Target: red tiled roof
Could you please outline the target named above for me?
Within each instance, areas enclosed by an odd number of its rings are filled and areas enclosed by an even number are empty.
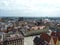
[[[56,36],[60,42],[60,32],[52,32],[51,36],[55,36],[56,34]]]
[[[43,39],[47,41],[48,43],[52,37],[55,45],[58,39],[60,42],[60,32],[52,32],[50,37],[48,34],[44,33],[42,33],[40,37],[42,38],[40,39]]]
[[[60,42],[60,32],[57,33],[58,37],[58,38]]]
[[[58,33],[56,32],[52,32],[51,35],[53,39],[54,43],[55,45],[58,39]]]
[[[60,40],[60,32],[52,32],[51,35],[55,44],[56,44],[57,40]]]
[[[40,37],[42,39],[47,40],[45,41],[49,42],[51,38],[48,34],[44,33],[42,33]]]
[[[54,44],[56,44],[56,41],[57,43],[58,38],[53,38]]]
[[[58,34],[56,32],[52,32],[51,35],[51,36],[55,36],[55,34]]]

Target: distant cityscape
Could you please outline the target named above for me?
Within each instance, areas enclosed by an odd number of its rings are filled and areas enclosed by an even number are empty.
[[[60,45],[60,17],[0,17],[0,45],[25,45],[24,42],[26,41],[24,41],[26,37],[34,36],[33,40],[30,41],[33,41],[33,44],[31,43],[30,45]],[[28,43],[27,41],[26,43]],[[37,37],[37,35],[38,35],[38,36]]]

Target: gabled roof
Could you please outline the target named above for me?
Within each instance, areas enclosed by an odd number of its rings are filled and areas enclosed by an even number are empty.
[[[54,37],[58,38],[59,42],[60,40],[60,32],[52,32],[51,36]]]
[[[48,34],[44,33],[42,33],[40,37],[42,39],[48,42],[49,42],[51,38]]]
[[[58,39],[58,38],[53,37],[55,38],[53,38],[54,44],[56,44],[56,43]]]
[[[48,42],[48,44],[51,38],[52,38],[54,42],[55,45],[58,39],[60,42],[60,32],[52,32],[50,37],[48,34],[44,33],[43,32],[40,36],[40,38]]]
[[[52,32],[51,34],[52,38],[53,36],[57,36],[57,33],[56,32]]]
[[[59,42],[60,40],[60,32],[57,33],[58,37]]]
[[[52,31],[51,36],[53,39],[55,45],[58,39],[59,37],[60,39],[59,34],[59,32],[53,32]]]

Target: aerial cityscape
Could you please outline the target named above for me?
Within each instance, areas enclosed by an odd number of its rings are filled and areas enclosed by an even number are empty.
[[[60,45],[60,18],[58,17],[0,17],[0,45]]]
[[[0,45],[60,45],[60,0],[0,0]]]

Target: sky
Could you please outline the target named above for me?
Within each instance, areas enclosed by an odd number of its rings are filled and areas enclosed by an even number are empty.
[[[14,16],[17,17],[15,16],[19,17],[23,16],[24,17],[60,17],[60,0],[0,0],[0,17],[3,16]]]

